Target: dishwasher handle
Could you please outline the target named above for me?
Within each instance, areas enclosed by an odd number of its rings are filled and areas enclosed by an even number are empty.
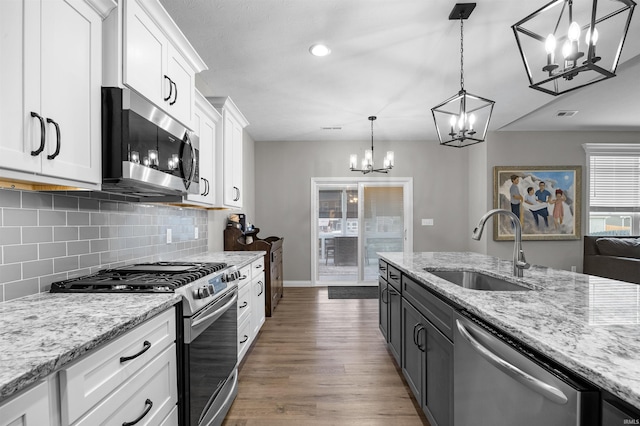
[[[462,337],[487,361],[515,380],[547,398],[551,401],[561,405],[567,404],[568,399],[562,391],[528,374],[495,354],[485,347],[472,336],[460,320],[456,319],[456,326]]]

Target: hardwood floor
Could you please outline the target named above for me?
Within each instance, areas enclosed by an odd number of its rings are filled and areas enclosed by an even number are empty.
[[[327,299],[327,287],[317,288],[287,288],[273,316],[267,319],[257,339],[241,366],[239,376],[239,393],[224,422],[223,426],[318,425],[429,425],[428,421],[410,396],[410,392],[386,347],[378,326],[378,301],[374,299]]]

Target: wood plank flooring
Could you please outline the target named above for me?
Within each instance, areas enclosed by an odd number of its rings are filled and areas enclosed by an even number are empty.
[[[223,426],[318,425],[404,425],[408,426],[429,424],[424,415],[418,407],[386,347],[378,326],[378,301],[374,299],[328,299],[326,287],[316,288],[287,288],[272,317],[267,319],[257,339],[243,361],[239,375],[239,393],[224,422]]]

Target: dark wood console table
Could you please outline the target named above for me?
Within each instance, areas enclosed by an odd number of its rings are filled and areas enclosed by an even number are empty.
[[[258,238],[259,227],[245,233],[243,233],[240,229],[233,227],[227,227],[224,232],[224,251],[266,251],[264,258],[265,266],[265,288],[266,292],[265,303],[265,310],[266,316],[270,317],[283,294],[283,269],[282,264],[283,242],[283,238],[271,236],[264,239]],[[246,243],[248,237],[252,237],[252,242]]]

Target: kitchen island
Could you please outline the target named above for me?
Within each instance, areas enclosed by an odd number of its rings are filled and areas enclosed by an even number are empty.
[[[54,373],[75,360],[106,344],[142,323],[179,303],[182,297],[173,293],[131,294],[110,294],[87,293],[80,294],[58,293],[40,293],[22,298],[0,303],[0,403],[22,390]],[[265,252],[212,252],[173,260],[184,261],[221,262],[240,268],[263,256]]]
[[[523,278],[512,278],[512,262],[471,252],[427,252],[423,253],[378,253],[381,258],[434,293],[507,333],[578,375],[635,407],[640,408],[640,285],[537,266],[525,271]],[[482,291],[466,289],[431,274],[427,270],[476,271],[505,279],[531,289],[530,291]]]

